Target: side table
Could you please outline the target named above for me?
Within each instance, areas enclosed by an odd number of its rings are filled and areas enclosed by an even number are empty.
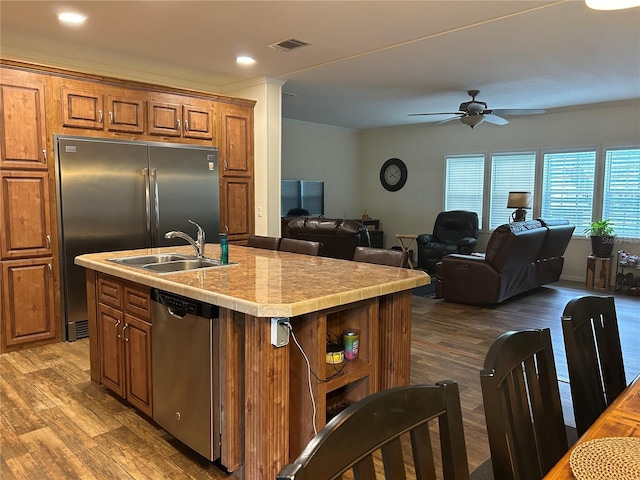
[[[413,243],[417,238],[417,234],[396,234],[396,238],[397,238],[403,251],[405,251],[409,255],[408,260],[409,265],[411,269],[415,269],[413,261],[410,250]],[[408,240],[407,244],[404,243],[404,240]]]
[[[593,255],[589,255],[587,259],[586,284],[586,288],[609,289],[611,283],[612,261],[612,257],[597,257]]]

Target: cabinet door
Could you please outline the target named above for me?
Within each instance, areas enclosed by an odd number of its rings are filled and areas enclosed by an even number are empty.
[[[236,176],[253,177],[253,172],[254,155],[253,148],[253,112],[252,108],[229,105],[223,105],[222,110],[221,126],[222,134],[222,140],[220,152],[220,158],[224,176]]]
[[[172,137],[180,136],[181,132],[181,105],[154,101],[148,101],[148,114],[149,134],[151,135],[174,136]]]
[[[101,130],[104,128],[103,117],[104,110],[103,95],[97,92],[79,90],[67,88],[62,88],[62,97],[63,125],[67,127],[79,127],[87,129]]]
[[[211,106],[204,105],[200,106],[190,105],[183,105],[183,136],[186,138],[193,138],[210,140],[213,139],[213,118]]]
[[[47,169],[44,85],[23,80],[20,75],[23,72],[16,72],[9,69],[0,69],[0,146],[1,152],[0,167],[5,168],[30,169]]]
[[[47,256],[52,255],[51,244],[51,231],[49,205],[48,172],[1,171],[0,175],[2,190],[0,197],[0,224],[2,228],[0,233],[1,253],[3,259],[37,256]]]
[[[134,406],[147,415],[152,416],[152,410],[151,343],[151,324],[129,315],[124,315],[125,325],[123,331],[123,335],[125,354],[126,376],[126,399]]]
[[[108,117],[108,131],[132,133],[144,133],[144,101],[130,98],[119,97],[107,95]]]
[[[253,180],[245,178],[239,177],[237,178],[227,178],[223,179],[220,198],[221,202],[220,206],[221,216],[221,232],[228,233],[228,239],[232,241],[237,241],[246,240],[254,228],[253,201]]]
[[[2,262],[2,342],[0,350],[4,351],[35,342],[46,343],[60,339],[60,328],[58,322],[55,322],[52,257],[44,258]]]
[[[123,312],[102,304],[98,304],[97,313],[98,335],[98,341],[100,356],[100,382],[123,398],[125,394],[124,381],[124,359],[122,342],[122,331],[124,324],[124,317]]]

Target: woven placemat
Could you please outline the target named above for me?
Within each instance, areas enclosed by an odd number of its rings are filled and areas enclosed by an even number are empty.
[[[570,468],[577,480],[640,480],[640,438],[634,437],[608,437],[590,440],[575,446],[570,457]]]

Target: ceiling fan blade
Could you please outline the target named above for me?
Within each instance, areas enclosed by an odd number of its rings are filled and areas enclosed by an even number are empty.
[[[509,123],[509,121],[504,118],[501,117],[494,114],[484,114],[484,118],[486,122],[491,123],[497,125],[505,125]]]
[[[436,115],[459,115],[464,113],[462,112],[440,112],[438,113],[422,113],[408,114],[408,116],[417,116]]]
[[[485,111],[485,113],[491,113],[497,115],[507,115],[505,116],[514,115],[524,115],[543,114],[547,112],[542,109],[494,109],[492,110]]]
[[[452,120],[458,119],[461,117],[459,116],[453,116],[441,121],[435,123],[432,125],[439,125],[448,122]]]

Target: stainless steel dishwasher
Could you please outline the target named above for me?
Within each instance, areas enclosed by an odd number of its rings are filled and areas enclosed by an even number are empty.
[[[212,462],[220,457],[220,399],[218,383],[218,307],[171,293],[152,289],[152,372],[153,394],[153,419],[169,433]]]

